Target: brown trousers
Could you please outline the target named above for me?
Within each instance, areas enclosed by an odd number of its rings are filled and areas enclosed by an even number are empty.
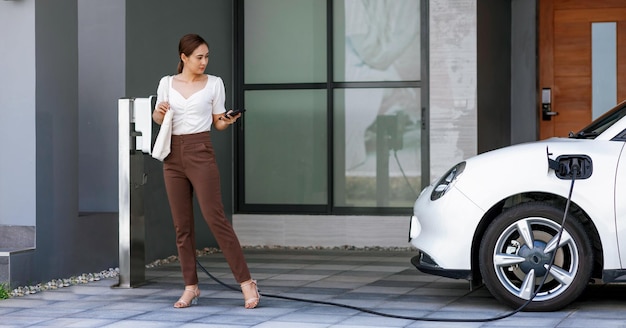
[[[172,136],[171,152],[164,161],[164,179],[176,234],[176,242],[184,281],[186,285],[194,285],[198,283],[196,264],[196,249],[193,207],[193,193],[195,192],[202,214],[224,255],[236,280],[240,283],[252,279],[238,239],[230,223],[226,218],[224,213],[220,188],[220,179],[209,132]]]

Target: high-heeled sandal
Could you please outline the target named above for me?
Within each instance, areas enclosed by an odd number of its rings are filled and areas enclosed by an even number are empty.
[[[195,288],[187,287],[185,287],[185,289],[179,300],[175,303],[174,304],[174,308],[186,308],[197,304],[197,301],[200,295],[200,292],[197,285]],[[184,299],[184,297],[187,292],[189,292],[193,293],[193,298],[189,300]]]
[[[244,295],[245,307],[247,309],[251,309],[256,308],[260,300],[260,295],[257,286],[257,281],[251,279],[251,280],[241,283],[240,286]],[[246,294],[247,293],[243,292],[245,286],[246,287],[250,286],[250,288],[254,288],[253,291],[255,295],[256,296],[246,298]]]

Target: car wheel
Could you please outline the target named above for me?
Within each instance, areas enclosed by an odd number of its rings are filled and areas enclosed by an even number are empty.
[[[546,274],[548,275],[543,285],[525,311],[553,311],[564,307],[576,299],[586,287],[590,279],[593,265],[593,255],[589,238],[580,222],[572,215],[568,214],[564,230],[560,240],[559,247],[555,247],[557,236],[563,217],[563,211],[548,204],[534,202],[517,205],[502,213],[489,225],[481,242],[479,252],[479,260],[480,270],[485,284],[489,290],[498,300],[515,308],[522,306],[530,299]],[[554,264],[548,273],[549,262],[555,250]]]

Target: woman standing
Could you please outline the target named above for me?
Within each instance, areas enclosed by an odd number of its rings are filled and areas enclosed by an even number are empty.
[[[176,241],[185,287],[183,294],[173,307],[180,308],[188,307],[195,302],[200,295],[196,266],[196,248],[192,199],[195,192],[203,216],[216,239],[225,257],[236,280],[240,283],[244,298],[246,308],[255,308],[258,304],[260,296],[257,289],[256,281],[252,279],[239,242],[230,223],[225,217],[221,196],[219,174],[209,133],[212,127],[218,130],[224,130],[234,123],[242,115],[228,116],[224,106],[225,98],[224,85],[221,78],[204,73],[208,63],[209,53],[208,44],[197,34],[188,34],[180,38],[178,74],[173,76],[166,76],[161,79],[157,91],[157,104],[153,113],[153,120],[158,124],[162,124],[166,111],[173,111],[172,126],[171,153],[164,159],[163,167],[165,184],[176,233]]]

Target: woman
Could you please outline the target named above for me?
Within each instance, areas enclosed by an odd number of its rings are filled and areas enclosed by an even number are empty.
[[[195,303],[200,294],[196,266],[196,249],[192,198],[195,191],[203,217],[214,235],[225,257],[236,280],[240,283],[245,302],[245,308],[255,308],[258,304],[260,296],[256,285],[256,281],[252,279],[239,242],[230,223],[225,217],[221,198],[219,174],[214,155],[209,132],[213,126],[216,130],[224,130],[234,123],[242,115],[228,116],[224,107],[225,95],[223,82],[221,78],[203,73],[208,63],[209,51],[208,45],[198,34],[188,34],[181,38],[179,44],[179,54],[178,75],[162,77],[157,90],[157,104],[153,113],[153,120],[158,124],[162,124],[166,111],[173,111],[172,126],[171,153],[164,159],[163,167],[165,184],[176,233],[176,241],[185,287],[183,294],[174,305],[175,308],[185,308]]]

